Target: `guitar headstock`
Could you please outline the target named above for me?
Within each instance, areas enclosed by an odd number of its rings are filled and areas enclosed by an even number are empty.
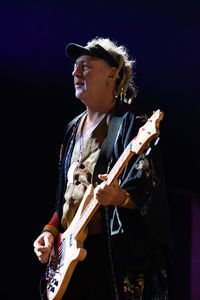
[[[145,125],[140,128],[136,137],[133,139],[131,147],[131,152],[133,152],[137,154],[141,154],[144,150],[144,149],[148,147],[149,143],[156,137],[160,134],[159,125],[160,127],[160,122],[163,118],[164,117],[164,113],[158,109],[153,114],[148,120],[145,124]]]

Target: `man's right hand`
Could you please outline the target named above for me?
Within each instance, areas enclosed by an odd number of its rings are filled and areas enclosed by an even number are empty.
[[[41,263],[46,263],[48,262],[49,256],[54,245],[54,237],[50,232],[46,231],[45,231],[37,238],[33,245],[34,245],[34,251],[36,254]]]

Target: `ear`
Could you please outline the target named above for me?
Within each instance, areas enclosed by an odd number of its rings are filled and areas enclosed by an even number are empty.
[[[116,79],[118,75],[117,68],[115,67],[111,67],[110,69],[110,73],[109,77],[114,79],[115,80]]]

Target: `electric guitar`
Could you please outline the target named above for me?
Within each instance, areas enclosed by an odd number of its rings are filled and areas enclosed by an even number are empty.
[[[87,225],[100,205],[97,200],[93,196],[94,192],[94,188],[91,184],[87,189],[71,224],[63,234],[59,233],[58,243],[57,244],[52,251],[47,268],[46,273],[47,286],[46,288],[47,298],[50,300],[61,300],[66,290],[74,270],[78,262],[84,260],[87,254],[85,249],[83,248],[83,244],[87,236]],[[160,121],[163,119],[164,113],[157,109],[144,125],[139,129],[138,133],[128,145],[108,175],[107,182],[108,185],[112,185],[113,183],[118,177],[128,162],[134,154],[141,154],[149,145],[149,143],[159,135],[159,129]]]

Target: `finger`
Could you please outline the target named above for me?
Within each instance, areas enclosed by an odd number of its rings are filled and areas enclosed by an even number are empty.
[[[100,179],[104,181],[107,180],[108,174],[100,174],[98,175],[99,179]]]
[[[35,248],[42,247],[40,246],[45,246],[44,240],[36,240],[33,245]]]
[[[50,247],[44,246],[40,246],[42,247],[37,247],[35,248],[37,252],[38,251],[44,253],[50,250]]]
[[[49,258],[50,251],[47,251],[44,253],[41,251],[34,249],[34,251],[38,258],[41,263],[47,263]]]
[[[119,188],[120,188],[120,186],[118,180],[117,179],[113,182],[112,187]]]
[[[39,259],[42,264],[44,264],[48,262],[49,258],[48,256],[46,257],[42,257]]]
[[[43,246],[45,245],[44,239],[42,235],[40,235],[35,241],[33,245],[34,247]]]
[[[42,252],[36,249],[34,249],[35,254],[39,257],[38,258],[42,256],[44,254]]]
[[[96,197],[99,197],[104,196],[105,193],[108,187],[107,186],[105,182],[102,182],[101,184],[96,187],[94,193]]]
[[[39,255],[38,258],[41,263],[47,263],[49,259],[49,254],[42,254],[44,255]]]

